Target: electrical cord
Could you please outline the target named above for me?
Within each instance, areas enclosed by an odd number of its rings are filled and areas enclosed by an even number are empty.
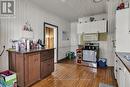
[[[3,46],[3,49],[1,53],[0,52],[0,56],[2,56],[5,50],[5,46]]]

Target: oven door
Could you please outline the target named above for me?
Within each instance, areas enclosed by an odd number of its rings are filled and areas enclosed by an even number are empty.
[[[94,62],[98,61],[97,60],[96,56],[97,54],[97,52],[96,51],[88,50],[83,50],[83,61]]]

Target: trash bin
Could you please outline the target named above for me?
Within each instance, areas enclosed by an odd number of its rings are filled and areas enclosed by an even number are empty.
[[[98,63],[98,67],[104,68],[107,67],[107,59],[105,58],[99,58]]]
[[[69,50],[66,54],[66,58],[71,59],[75,57],[75,53],[70,51]]]

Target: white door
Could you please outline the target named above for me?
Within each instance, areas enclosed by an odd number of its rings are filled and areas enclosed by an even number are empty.
[[[58,40],[57,35],[57,28],[54,28],[54,49],[55,47],[54,52],[54,63],[57,63],[57,48],[58,50],[57,42],[57,38]]]

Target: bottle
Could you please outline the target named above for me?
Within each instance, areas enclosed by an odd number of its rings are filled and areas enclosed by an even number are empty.
[[[19,43],[17,42],[15,43],[16,51],[19,51]]]
[[[27,40],[27,50],[30,50],[30,42],[31,41]]]

